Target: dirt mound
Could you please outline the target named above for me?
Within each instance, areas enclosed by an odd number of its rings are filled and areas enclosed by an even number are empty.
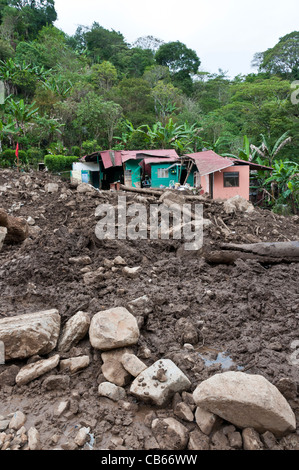
[[[119,195],[126,196],[128,208],[134,202],[149,204],[158,202],[159,196],[141,196],[137,194],[96,191],[82,192],[71,188],[69,184],[46,173],[19,173],[6,170],[0,173],[0,205],[10,216],[25,218],[30,227],[29,238],[21,244],[5,244],[0,252],[0,318],[57,308],[62,318],[62,326],[78,311],[88,312],[92,318],[99,311],[117,307],[126,307],[135,299],[147,295],[149,302],[146,313],[138,317],[141,336],[133,351],[148,367],[160,359],[171,359],[191,381],[193,391],[200,382],[219,372],[233,370],[262,375],[279,388],[289,402],[298,419],[298,402],[299,366],[291,360],[298,334],[298,263],[265,265],[257,261],[237,259],[232,265],[210,264],[197,253],[184,251],[182,240],[98,240],[95,235],[96,218],[95,211],[99,204],[108,203],[116,207]],[[175,417],[192,433],[196,431],[196,423],[186,421],[173,413],[178,402],[188,403],[188,394],[175,396],[175,402],[162,409],[139,402],[128,394],[126,400],[116,403],[97,395],[98,385],[105,380],[101,372],[102,359],[100,353],[92,348],[86,338],[69,352],[62,355],[63,359],[87,354],[91,360],[88,368],[76,374],[58,373],[57,386],[52,389],[46,388],[44,382],[53,371],[25,386],[18,386],[13,382],[17,372],[27,362],[21,361],[0,366],[0,414],[4,417],[20,409],[27,415],[27,428],[31,425],[38,429],[43,449],[72,447],[79,427],[89,427],[89,448],[100,449],[154,449],[157,444],[150,425],[154,417],[161,419]],[[203,199],[204,219],[210,221],[204,227],[204,246],[207,251],[217,249],[223,243],[245,243],[293,241],[298,239],[298,217],[282,217],[256,208],[253,212],[234,211],[227,214],[223,202]],[[128,267],[141,267],[136,277],[132,278],[124,274],[123,267],[111,263],[118,256],[122,257]],[[68,410],[60,416],[55,415],[57,404],[68,400]],[[292,448],[289,439],[283,438],[271,447]],[[209,437],[208,446],[213,449],[221,446],[214,434]],[[101,277],[85,276],[97,272],[101,267]],[[82,257],[91,259],[88,264],[80,263]],[[58,382],[60,377],[68,376],[71,380]],[[186,202],[198,202],[187,197]]]

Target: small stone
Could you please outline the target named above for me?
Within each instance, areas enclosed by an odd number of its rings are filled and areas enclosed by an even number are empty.
[[[54,416],[59,418],[61,416],[67,411],[70,405],[70,404],[69,400],[65,401],[61,401],[58,405],[54,412]]]
[[[141,373],[133,382],[130,389],[131,394],[144,401],[149,401],[159,406],[164,406],[173,396],[176,392],[180,392],[188,390],[192,384],[185,375],[171,360],[164,359],[159,361],[158,361]]]
[[[66,359],[61,361],[60,364],[60,370],[62,371],[66,369],[69,369],[70,373],[74,374],[75,373],[79,371],[88,367],[90,362],[89,356],[80,356],[82,357],[78,357]]]
[[[274,434],[269,431],[267,431],[261,435],[261,439],[267,449],[272,449],[277,445],[277,441],[274,435]]]
[[[136,267],[132,268],[128,267],[124,267],[123,270],[123,274],[127,276],[128,277],[132,278],[136,278],[138,275],[141,269],[141,267]]]
[[[24,413],[20,411],[17,411],[13,416],[9,424],[9,428],[17,431],[18,430],[24,425],[26,421],[26,417]]]
[[[177,404],[175,410],[174,409],[174,414],[181,419],[185,421],[192,422],[194,421],[194,416],[192,411],[188,405],[186,403],[182,402]]]
[[[138,357],[133,354],[130,354],[126,353],[121,357],[121,362],[123,366],[133,377],[137,377],[142,372],[147,369],[147,367]]]
[[[75,444],[80,447],[83,447],[86,443],[87,442],[90,431],[90,428],[82,427],[78,432],[75,438]]]
[[[126,261],[120,256],[118,256],[114,259],[113,264],[116,265],[120,266],[124,266],[126,265]]]
[[[123,367],[122,363],[122,359],[125,354],[131,353],[131,349],[126,348],[118,349],[102,353],[101,357],[103,361],[102,372],[106,380],[120,387],[127,385],[131,379],[131,374]]]
[[[229,441],[227,437],[222,431],[223,430],[219,430],[212,434],[211,440],[212,448],[220,451],[229,450],[230,446],[229,445]]]
[[[61,375],[54,375],[47,377],[43,382],[43,387],[47,390],[49,391],[54,390],[66,390],[69,388],[70,384],[70,378],[69,376]]]
[[[155,419],[152,424],[152,430],[154,435],[156,439],[159,444],[159,448],[163,450],[182,450],[186,448],[188,442],[189,434],[187,428],[178,421],[173,418],[168,418],[164,419]]]
[[[0,423],[0,432],[1,432],[5,431],[8,427],[10,423],[10,421],[8,420],[1,420]]]
[[[0,383],[3,387],[3,385],[13,386],[15,385],[16,377],[18,374],[21,368],[15,365],[10,365],[12,366],[7,367],[7,369],[3,371],[0,375]]]
[[[70,264],[79,265],[84,265],[86,266],[92,264],[92,261],[90,257],[88,256],[81,256],[79,257],[69,258],[69,262]]]
[[[98,394],[101,396],[106,397],[116,402],[122,400],[126,399],[126,393],[124,389],[113,384],[109,382],[104,382],[99,385],[98,390]]]
[[[105,351],[119,348],[134,345],[138,342],[140,334],[137,322],[134,316],[126,309],[122,307],[116,307],[109,310],[102,311],[98,313],[92,318],[89,333],[91,343],[94,348]]]
[[[220,422],[220,418],[214,414],[204,410],[202,408],[198,407],[197,408],[195,414],[195,419],[198,426],[203,433],[207,435],[210,435],[213,430],[218,423]]]
[[[240,433],[240,432],[235,431],[231,433],[230,432],[227,436],[229,441],[230,448],[231,447],[234,449],[241,449],[243,445],[242,437]]]
[[[260,439],[259,435],[255,429],[251,428],[244,428],[242,432],[243,442],[243,446],[244,450],[254,451],[263,449],[263,445]]]
[[[91,321],[89,315],[85,312],[80,311],[69,319],[65,325],[62,331],[61,336],[58,342],[58,351],[62,352],[66,352],[68,351],[77,344],[87,335],[90,325]]]
[[[59,185],[56,183],[49,183],[45,185],[45,191],[49,193],[57,193],[59,190]]]
[[[210,449],[210,442],[209,437],[204,434],[199,430],[195,430],[190,433],[190,434],[188,446],[188,450],[201,450],[206,451]]]
[[[28,432],[28,442],[29,450],[34,451],[41,450],[40,436],[38,430],[36,429],[37,428],[31,427]]]

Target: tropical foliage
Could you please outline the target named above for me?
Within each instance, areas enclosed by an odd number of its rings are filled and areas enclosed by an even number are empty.
[[[0,0],[0,81],[4,84],[5,98],[0,105],[0,151],[14,150],[17,142],[33,165],[47,155],[72,155],[81,156],[99,149],[175,148],[180,155],[210,149],[221,154],[274,167],[272,178],[277,178],[277,182],[260,180],[270,195],[272,187],[276,185],[275,201],[285,198],[295,211],[299,141],[299,119],[298,106],[291,98],[298,79],[298,47],[299,33],[295,31],[282,37],[276,45],[266,51],[257,53],[254,58],[258,73],[230,77],[222,70],[212,74],[204,70],[205,65],[195,51],[179,41],[167,42],[150,35],[138,38],[134,44],[129,44],[121,32],[105,28],[96,22],[89,26],[80,26],[72,37],[54,26],[57,16],[54,0]],[[280,178],[291,172],[283,184]],[[0,155],[0,165],[5,161]]]

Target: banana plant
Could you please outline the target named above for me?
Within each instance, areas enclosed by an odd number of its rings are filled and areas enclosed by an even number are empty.
[[[256,150],[252,151],[248,137],[246,134],[243,138],[243,148],[240,148],[237,150],[237,154],[232,154],[228,153],[222,154],[222,156],[227,157],[234,158],[247,161],[254,161],[256,156]]]
[[[281,160],[274,163],[274,170],[271,176],[264,182],[267,184],[269,183],[277,185],[278,197],[275,199],[284,203],[291,203],[294,214],[297,208],[296,207],[299,201],[299,166],[296,162],[288,161],[283,161]]]
[[[9,102],[9,108],[8,112],[13,118],[17,127],[21,129],[25,136],[25,127],[27,123],[35,122],[39,109],[36,105],[36,101],[29,105],[25,103],[23,99],[16,101],[12,98]]]
[[[17,132],[15,128],[15,126],[13,122],[9,122],[6,124],[5,125],[1,119],[0,122],[0,154],[2,151],[2,142],[5,135],[9,135],[14,134]]]
[[[268,139],[261,133],[262,141],[260,147],[254,146],[256,145],[251,145],[251,150],[254,151],[261,156],[265,164],[272,166],[272,165],[278,154],[284,147],[292,141],[292,139],[289,135],[288,131],[282,135],[275,143],[272,148],[270,143],[270,139]]]
[[[60,97],[64,99],[68,96],[73,86],[71,81],[67,80],[66,81],[60,76],[56,77],[51,77],[45,81],[43,82],[42,86],[46,89],[51,91]]]

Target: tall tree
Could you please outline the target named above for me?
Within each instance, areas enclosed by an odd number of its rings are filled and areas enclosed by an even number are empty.
[[[201,62],[194,50],[190,49],[184,44],[178,41],[164,44],[159,48],[155,56],[156,62],[160,65],[169,67],[174,84],[182,89],[186,94],[190,95],[192,92],[192,75],[197,74]]]
[[[254,66],[258,66],[261,72],[268,72],[282,76],[291,79],[299,79],[299,57],[298,53],[299,49],[299,31],[295,31],[282,37],[274,47],[267,50],[267,51],[255,54],[253,64]]]

